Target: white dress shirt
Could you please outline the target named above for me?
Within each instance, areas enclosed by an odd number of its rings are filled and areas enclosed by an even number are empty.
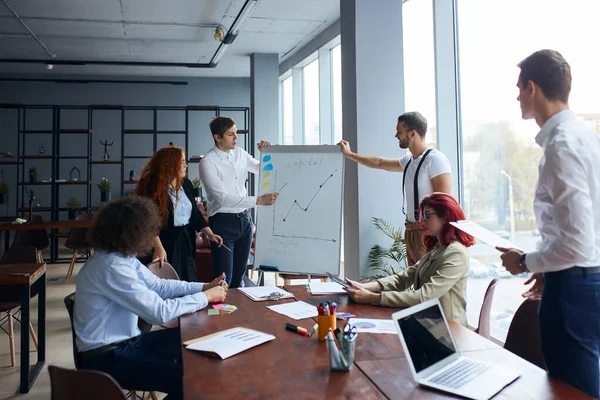
[[[152,324],[163,324],[181,315],[194,312],[207,306],[209,301],[202,291],[204,283],[193,283],[175,280],[159,279],[134,257],[124,257],[116,253],[97,251],[83,266],[76,279],[76,297],[74,315],[74,324],[77,350],[81,352],[95,349],[106,345],[120,342],[141,334],[137,326],[138,316]]]
[[[228,152],[222,151],[214,146],[199,163],[199,174],[207,193],[208,207],[208,213],[209,217],[219,213],[239,213],[256,206],[257,196],[247,196],[246,181],[248,171],[259,174],[260,163],[244,150],[238,147]]]
[[[564,270],[574,266],[588,267],[600,266],[600,135],[577,121],[573,111],[566,110],[556,114],[545,123],[536,137],[536,141],[542,148],[544,153],[539,165],[539,177],[535,196],[534,207],[537,223],[541,236],[537,251],[527,254],[525,262],[531,272],[544,272]]]

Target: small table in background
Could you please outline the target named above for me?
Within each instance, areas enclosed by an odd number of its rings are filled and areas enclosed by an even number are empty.
[[[20,287],[21,299],[21,347],[20,384],[20,393],[28,393],[35,380],[39,374],[45,362],[46,344],[46,263],[36,263],[34,264],[9,264],[0,266],[0,285],[12,285]],[[30,321],[30,302],[31,286],[39,280],[38,307],[38,358],[37,363],[30,368],[30,333],[28,328]]]

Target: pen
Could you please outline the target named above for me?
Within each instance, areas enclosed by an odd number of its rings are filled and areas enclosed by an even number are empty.
[[[286,330],[294,332],[304,336],[308,337],[309,335],[308,331],[304,328],[300,327],[287,323],[285,328]]]
[[[224,244],[221,244],[221,247],[223,247],[230,252],[234,253],[233,252],[233,251],[228,247]]]
[[[313,335],[318,327],[318,324],[316,324],[310,329],[309,333],[308,331],[309,336],[312,336],[312,333]]]
[[[226,275],[225,272],[223,278],[219,284],[220,286],[224,286],[223,285],[226,281]]]

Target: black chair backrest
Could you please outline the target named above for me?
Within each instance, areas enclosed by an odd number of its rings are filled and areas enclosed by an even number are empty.
[[[31,245],[35,247],[39,250],[42,250],[49,247],[49,242],[48,235],[45,229],[36,229],[32,230],[20,230],[16,231],[15,237],[13,242],[13,246]],[[31,221],[27,223],[32,224],[43,223],[43,218],[38,215],[33,215]]]
[[[127,400],[118,383],[109,375],[103,372],[87,370],[72,370],[50,365],[48,368],[51,386],[51,400],[78,400],[82,399],[91,400]]]
[[[76,345],[76,334],[74,328],[73,320],[75,303],[75,298],[76,292],[73,292],[64,298],[64,302],[69,315],[71,325],[72,337],[72,342],[74,363],[76,368],[79,368],[79,356]]]
[[[525,300],[518,308],[511,322],[504,348],[512,352],[522,358],[546,370],[546,367],[541,346],[538,314],[539,300]]]
[[[72,228],[69,233],[65,246],[69,248],[89,248],[89,244],[87,238],[87,233],[90,228]],[[77,216],[75,220],[89,220],[93,219],[93,214],[84,213]]]
[[[39,263],[38,253],[37,249],[31,245],[16,246],[12,245],[4,255],[0,261],[0,265],[5,264]]]

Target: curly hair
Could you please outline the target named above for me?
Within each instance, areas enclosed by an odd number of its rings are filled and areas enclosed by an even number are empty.
[[[446,220],[441,232],[440,236],[442,244],[446,246],[453,242],[458,241],[468,248],[476,243],[473,236],[469,235],[450,224],[450,222],[455,222],[466,219],[464,214],[459,204],[454,197],[448,194],[439,192],[436,192],[422,199],[419,210],[421,216],[425,207],[429,207],[433,208],[438,216]],[[437,238],[427,235],[424,241],[427,252],[434,247],[438,240]],[[426,231],[425,227],[422,228]]]
[[[179,175],[183,153],[183,149],[175,146],[169,146],[158,149],[144,167],[141,172],[135,188],[133,192],[134,195],[152,198],[158,206],[161,219],[165,223],[169,215],[169,198],[168,189],[173,179],[177,179],[176,192],[181,187],[183,180]]]
[[[92,247],[97,250],[118,253],[124,256],[133,256],[146,253],[150,249],[153,238],[157,236],[162,224],[158,208],[152,200],[137,196],[129,196],[107,203],[97,214],[91,227],[88,232],[88,239]]]

